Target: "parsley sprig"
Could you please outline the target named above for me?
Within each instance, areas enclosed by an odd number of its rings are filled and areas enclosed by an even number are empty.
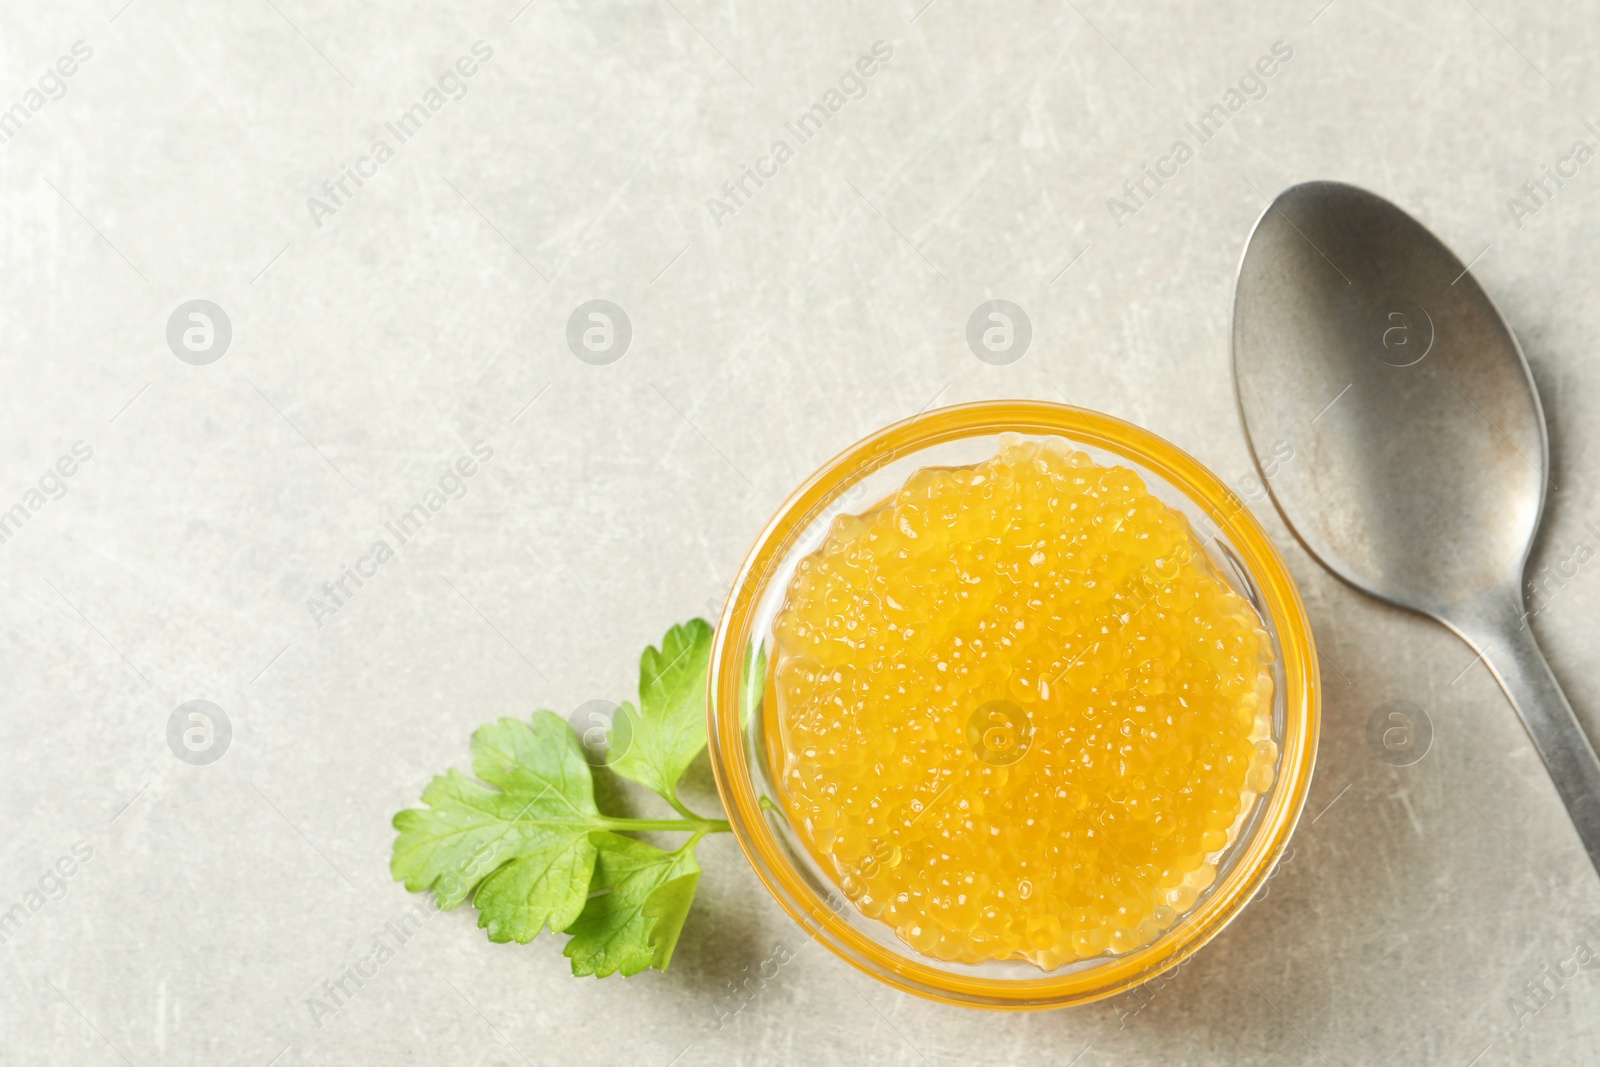
[[[689,809],[677,796],[678,781],[706,744],[705,698],[712,629],[703,619],[694,619],[667,631],[660,648],[647,647],[640,660],[639,706],[622,705],[610,732],[609,770],[653,790],[681,817],[649,819],[610,816],[597,807],[590,765],[571,726],[553,711],[539,710],[528,720],[505,718],[477,729],[472,738],[473,778],[453,769],[431,781],[420,798],[426,806],[397,813],[391,871],[411,892],[433,891],[439,909],[452,909],[470,898],[491,941],[527,943],[545,929],[571,934],[564,951],[575,975],[632,975],[650,967],[666,970],[694,896],[700,873],[694,849],[708,833],[730,832],[727,820],[704,817]],[[743,714],[747,716],[759,701],[766,657],[758,653],[746,659]],[[688,839],[672,852],[625,834],[648,831],[689,833]]]

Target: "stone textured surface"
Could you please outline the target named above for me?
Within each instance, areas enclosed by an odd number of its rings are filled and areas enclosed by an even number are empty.
[[[1081,1010],[1006,1017],[940,1007],[876,986],[801,938],[719,838],[670,973],[575,981],[554,937],[523,947],[488,945],[467,909],[434,918],[333,1017],[314,1024],[305,1003],[416,901],[388,879],[389,821],[490,717],[630,695],[638,650],[674,620],[710,611],[771,509],[819,462],[868,431],[931,405],[994,397],[1060,398],[1132,419],[1176,441],[1245,491],[1251,467],[1230,389],[1228,336],[1233,268],[1265,194],[1316,176],[1362,183],[1414,211],[1475,267],[1527,347],[1551,422],[1556,486],[1534,564],[1556,574],[1533,625],[1593,734],[1600,725],[1593,550],[1598,548],[1600,162],[1522,218],[1506,201],[1600,125],[1592,94],[1600,4],[1322,2],[890,4],[503,0],[438,4],[0,3],[0,108],[23,105],[0,154],[0,508],[41,504],[0,547],[0,911],[21,902],[26,916],[0,946],[0,1063],[751,1064],[1549,1064],[1600,1060],[1600,965],[1581,971],[1521,1018],[1507,1001],[1600,934],[1600,886],[1516,720],[1485,669],[1450,633],[1345,589],[1291,545],[1266,504],[1256,509],[1284,542],[1326,655],[1327,717],[1309,811],[1267,896],[1159,991]],[[1437,735],[1421,763],[1391,768],[1364,740],[1372,709],[1398,698],[1424,707]],[[1034,329],[1024,358],[996,367],[968,351],[966,319],[986,299],[1014,300]],[[625,308],[634,335],[621,360],[592,366],[567,350],[568,316],[595,297]],[[225,710],[233,738],[214,764],[180,762],[166,742],[173,709],[200,698]],[[168,347],[168,317],[193,298],[221,306],[233,329],[221,359],[192,366]],[[880,40],[894,55],[805,145],[784,129]],[[384,531],[480,440],[494,457],[402,547]],[[1294,54],[1206,145],[1185,129],[1279,40]],[[404,145],[387,128],[481,40],[494,54]],[[306,603],[381,537],[400,549],[344,605],[318,621]],[[1148,201],[1115,219],[1106,202],[1182,138],[1198,149]],[[781,138],[795,153],[730,216],[706,204]],[[373,176],[314,220],[306,202],[384,138],[394,151]],[[794,958],[736,1015],[728,989],[780,945]],[[45,72],[80,40],[93,54],[60,83]],[[93,455],[59,482],[46,474],[80,440]],[[92,857],[59,882],[50,871],[76,848]],[[715,804],[703,765],[692,802]]]

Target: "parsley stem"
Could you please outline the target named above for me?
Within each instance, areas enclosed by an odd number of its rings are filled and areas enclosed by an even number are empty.
[[[675,789],[671,789],[665,798],[670,805],[683,816],[691,820],[700,821],[704,821],[702,817],[682,803],[677,797]]]
[[[633,832],[656,831],[668,832],[679,831],[690,831],[700,835],[713,832],[731,832],[731,827],[726,819],[706,819],[695,816],[690,818],[680,819],[641,819],[602,817],[607,829]]]

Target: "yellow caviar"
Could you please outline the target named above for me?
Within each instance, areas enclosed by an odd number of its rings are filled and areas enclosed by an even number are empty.
[[[1149,493],[1135,471],[1096,464],[1060,437],[1029,441],[1008,434],[994,459],[970,467],[921,469],[889,500],[869,513],[836,518],[821,549],[800,561],[774,628],[775,762],[793,823],[851,901],[922,954],[954,962],[1024,959],[1048,970],[1076,959],[1137,948],[1173,924],[1215,879],[1217,860],[1273,777],[1271,645],[1252,606],[1218,576],[1183,516]]]

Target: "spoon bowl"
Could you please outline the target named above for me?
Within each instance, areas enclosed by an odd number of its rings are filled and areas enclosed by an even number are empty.
[[[1235,291],[1233,346],[1236,387],[1247,434],[1273,501],[1296,536],[1321,563],[1358,590],[1444,622],[1482,654],[1525,723],[1595,866],[1600,870],[1600,763],[1532,637],[1520,589],[1549,484],[1547,437],[1542,409],[1523,352],[1499,311],[1464,264],[1426,228],[1395,205],[1365,190],[1337,182],[1311,182],[1283,191],[1261,216],[1247,244]]]

